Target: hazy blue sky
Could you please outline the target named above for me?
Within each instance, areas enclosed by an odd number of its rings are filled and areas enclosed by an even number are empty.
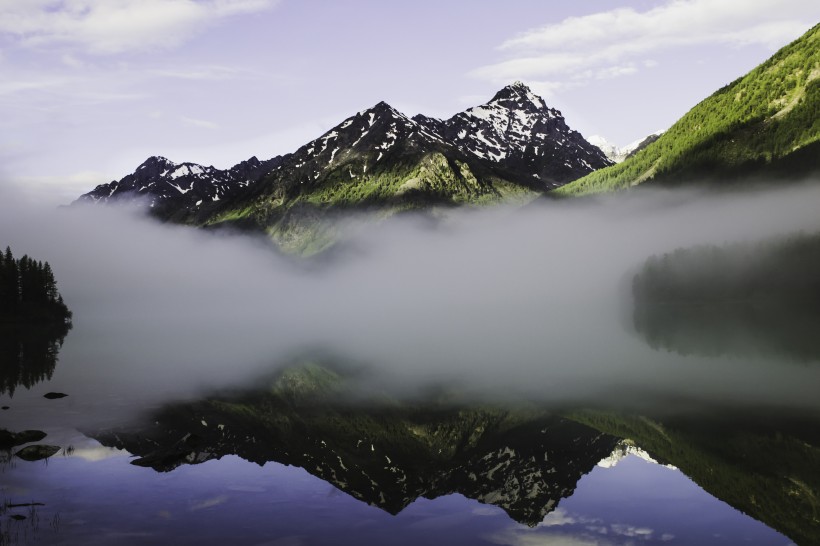
[[[570,126],[588,136],[599,134],[620,145],[668,126],[706,95],[743,74],[820,21],[820,4],[814,0],[545,1],[541,0],[418,0],[403,2],[373,0],[0,0],[0,180],[56,202],[67,202],[94,185],[124,176],[151,154],[225,168],[254,154],[263,159],[292,151],[355,112],[383,100],[410,115],[421,112],[441,118],[487,100],[502,86],[520,78],[565,115]]]

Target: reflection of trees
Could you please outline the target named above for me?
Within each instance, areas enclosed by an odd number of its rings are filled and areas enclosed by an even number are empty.
[[[58,353],[70,328],[68,324],[57,324],[36,326],[12,324],[2,324],[0,328],[0,394],[8,392],[12,396],[19,385],[29,389],[36,383],[50,379],[54,371],[58,358]]]
[[[634,312],[634,326],[652,348],[673,351],[684,355],[725,356],[763,355],[799,361],[820,361],[820,308],[810,305],[756,304],[744,303],[689,304],[678,303],[674,304],[638,304]]]
[[[636,328],[654,348],[664,348],[684,354],[722,355],[727,354],[747,355],[756,353],[802,360],[820,360],[820,260],[820,234],[800,235],[752,244],[747,243],[722,246],[705,246],[681,249],[659,256],[650,257],[632,282],[636,306],[634,320]]]
[[[732,408],[722,405],[718,407],[702,407],[698,413],[674,415],[665,410],[659,416],[631,415],[604,411],[586,410],[573,412],[571,418],[606,433],[632,439],[655,458],[674,465],[710,494],[784,534],[798,544],[820,544],[820,519],[818,515],[818,497],[820,493],[820,431],[816,415],[797,415],[766,408],[746,407]]]

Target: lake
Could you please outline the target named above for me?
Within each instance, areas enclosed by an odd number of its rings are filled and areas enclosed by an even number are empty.
[[[26,443],[8,450],[2,461],[2,540],[7,544],[422,544],[813,544],[820,533],[815,515],[819,457],[817,423],[805,406],[796,412],[785,398],[765,408],[750,408],[739,402],[699,401],[644,392],[639,400],[588,399],[554,405],[542,396],[514,403],[446,387],[410,394],[372,383],[363,367],[315,353],[293,361],[286,368],[259,375],[252,384],[195,394],[187,389],[171,394],[156,368],[157,392],[111,383],[95,382],[86,362],[94,348],[72,345],[96,338],[81,326],[67,335],[63,349],[51,366],[39,359],[26,384],[0,396],[2,428],[14,431],[37,429],[48,434],[39,444],[59,446],[60,452],[44,460],[26,461],[12,455]],[[777,362],[780,374],[802,377],[817,375],[815,363]],[[713,366],[739,365],[725,356],[711,359]],[[49,391],[69,394],[61,399],[44,398]],[[659,363],[674,354],[657,352]]]
[[[71,332],[1,331],[0,430],[44,432],[42,440],[2,435],[0,544],[459,544],[819,544],[818,495],[820,487],[820,360],[816,309],[749,304],[634,306],[629,283],[648,255],[703,243],[742,240],[818,228],[815,188],[808,193],[716,197],[702,202],[681,194],[595,205],[496,210],[461,216],[436,225],[410,219],[384,223],[329,258],[306,263],[279,256],[257,240],[160,225],[117,210],[99,209],[4,217],[13,248],[50,261],[75,321]]]

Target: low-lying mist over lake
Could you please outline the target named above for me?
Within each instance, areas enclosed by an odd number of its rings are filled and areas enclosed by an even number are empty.
[[[688,190],[642,190],[623,195],[575,201],[542,201],[520,208],[435,211],[424,216],[400,215],[367,230],[350,229],[329,257],[306,262],[278,254],[261,239],[163,224],[145,218],[138,209],[77,207],[49,210],[3,200],[0,226],[12,247],[48,257],[59,279],[59,289],[77,318],[59,356],[73,372],[67,377],[58,365],[52,385],[88,396],[103,392],[112,397],[165,399],[228,385],[242,386],[313,351],[365,367],[368,377],[406,395],[439,383],[488,398],[515,399],[520,396],[552,402],[595,399],[640,404],[642,396],[671,396],[675,398],[820,409],[816,395],[820,366],[752,354],[719,357],[689,356],[651,348],[633,326],[631,280],[649,256],[697,245],[767,240],[799,232],[820,232],[816,209],[820,188],[809,184],[743,193]]]

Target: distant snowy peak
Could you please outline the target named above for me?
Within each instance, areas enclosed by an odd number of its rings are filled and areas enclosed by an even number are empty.
[[[621,149],[616,145],[612,143],[602,136],[598,135],[594,135],[587,138],[587,141],[600,149],[605,154],[607,158],[616,163],[622,162],[626,155],[621,156]]]
[[[218,201],[230,195],[239,189],[255,182],[267,173],[278,158],[263,162],[254,157],[239,164],[228,170],[222,170],[189,162],[176,163],[162,156],[152,156],[138,166],[135,171],[120,180],[100,185],[90,192],[80,197],[77,202],[99,202],[103,203],[127,199],[141,199],[151,209],[167,209],[170,213],[182,210],[196,210],[205,203]]]
[[[643,138],[637,140],[623,147],[619,147],[613,144],[603,137],[598,135],[593,135],[586,140],[597,147],[613,162],[619,163],[641,150],[659,138],[665,131],[659,130]]]
[[[659,130],[641,139],[636,140],[622,148],[621,152],[626,153],[626,157],[629,157],[640,151],[658,139],[666,130]]]

